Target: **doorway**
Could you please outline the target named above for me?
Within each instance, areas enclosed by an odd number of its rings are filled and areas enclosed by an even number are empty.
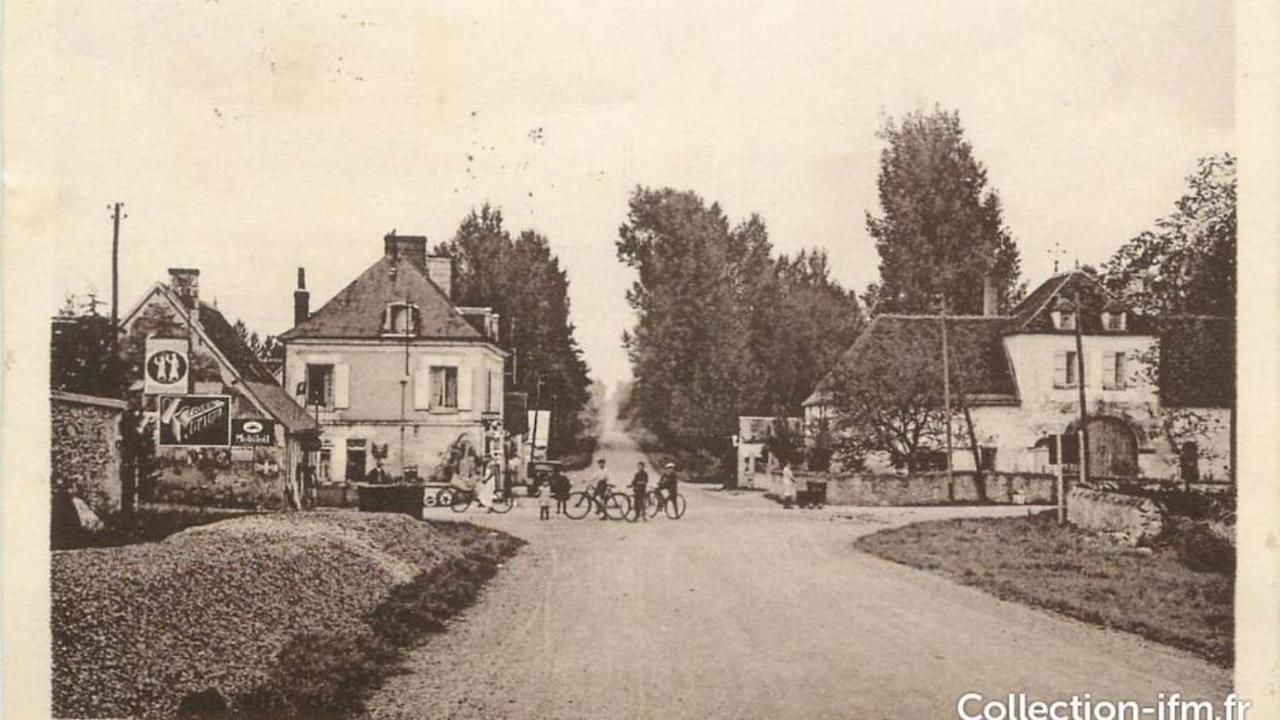
[[[1087,427],[1088,440],[1089,470],[1090,477],[1134,477],[1138,475],[1138,447],[1136,435],[1126,422],[1112,417],[1097,417],[1089,420]]]

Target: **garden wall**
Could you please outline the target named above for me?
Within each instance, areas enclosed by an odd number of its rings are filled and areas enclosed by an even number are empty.
[[[54,493],[63,492],[82,499],[99,515],[109,515],[121,510],[120,451],[120,419],[127,406],[123,401],[55,391],[51,393],[52,434],[51,439],[51,486]]]
[[[1133,545],[1147,545],[1163,532],[1165,525],[1164,512],[1154,499],[1084,488],[1073,488],[1067,495],[1067,514],[1068,522],[1082,529],[1115,537]]]
[[[158,476],[154,484],[144,489],[143,496],[149,502],[233,508],[276,509],[284,507],[286,498],[287,469],[284,465],[285,449],[279,446],[250,448],[158,448],[156,461]]]
[[[974,504],[982,502],[975,474],[970,471],[953,472],[953,480],[950,484],[945,473],[920,473],[909,475],[861,473],[817,473],[802,471],[795,473],[798,490],[804,491],[807,482],[827,482],[827,503],[837,505],[895,506],[957,504]],[[1056,479],[1054,475],[1031,473],[985,473],[986,502],[997,504],[1054,504],[1056,500]],[[771,473],[767,493],[777,497],[780,493],[781,473]]]

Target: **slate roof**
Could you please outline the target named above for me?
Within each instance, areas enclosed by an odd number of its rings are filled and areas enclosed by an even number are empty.
[[[948,316],[946,320],[949,344],[949,360],[957,367],[974,369],[973,385],[965,388],[972,405],[1009,404],[1017,403],[1017,387],[1011,366],[1001,339],[1017,323],[1013,317]],[[940,316],[883,314],[875,317],[838,362],[857,363],[869,353],[904,352],[920,355],[940,355],[942,326]],[[826,400],[833,377],[828,375],[804,404],[812,405]],[[938,397],[943,394],[939,377]],[[953,371],[953,380],[962,374]]]
[[[246,381],[244,384],[275,418],[286,426],[291,433],[318,432],[320,427],[313,418],[279,385],[271,382]]]
[[[272,374],[253,352],[241,339],[232,326],[216,307],[200,301],[198,321],[208,337],[241,377],[248,381],[267,383],[275,382]]]
[[[1038,286],[1013,308],[1008,317],[1017,321],[1011,327],[1011,332],[1058,334],[1073,334],[1075,330],[1067,329],[1059,330],[1053,326],[1051,312],[1056,304],[1055,297],[1073,305],[1077,289],[1083,306],[1080,318],[1082,333],[1087,335],[1098,334],[1122,335],[1153,334],[1152,326],[1144,317],[1131,312],[1127,318],[1126,328],[1122,330],[1107,329],[1102,326],[1101,313],[1104,309],[1115,310],[1123,307],[1118,298],[1112,294],[1093,277],[1079,269],[1054,275]]]
[[[439,287],[429,279],[426,272],[403,255],[395,257],[384,255],[306,320],[280,336],[283,341],[305,338],[381,338],[386,308],[389,302],[407,300],[418,308],[419,320],[417,338],[485,341],[484,335],[471,325]]]

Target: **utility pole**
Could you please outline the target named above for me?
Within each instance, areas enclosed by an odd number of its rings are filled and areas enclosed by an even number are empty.
[[[948,485],[949,499],[955,500],[955,490],[953,472],[952,421],[949,370],[949,352],[948,331],[946,319],[947,311],[947,299],[944,291],[942,296],[940,321],[941,325],[942,354],[946,453],[946,473]]]
[[[1080,480],[1082,484],[1088,481],[1089,475],[1089,447],[1087,427],[1088,418],[1085,383],[1085,365],[1083,352],[1082,327],[1084,316],[1078,282],[1074,294],[1075,336],[1080,425],[1079,430]]]
[[[114,374],[118,364],[118,336],[119,332],[118,323],[119,297],[119,237],[122,203],[118,202],[111,205],[113,226],[111,266],[112,278],[111,303],[110,324],[111,332],[109,344],[110,358],[110,367]]]

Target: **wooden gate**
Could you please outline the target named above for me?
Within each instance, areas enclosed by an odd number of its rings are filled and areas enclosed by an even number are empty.
[[[1089,476],[1104,477],[1132,477],[1138,475],[1138,447],[1136,435],[1124,421],[1110,417],[1098,417],[1088,420]]]

